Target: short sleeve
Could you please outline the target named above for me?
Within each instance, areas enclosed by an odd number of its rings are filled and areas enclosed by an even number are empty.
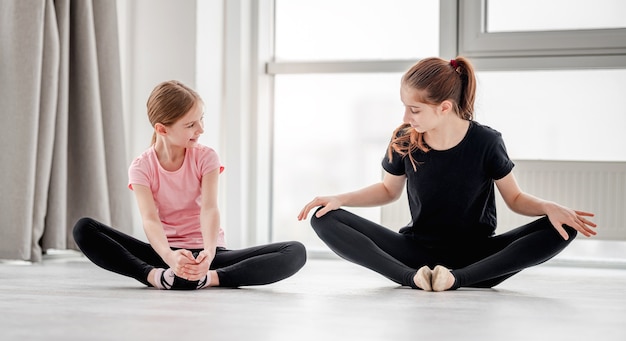
[[[382,168],[387,172],[393,175],[399,176],[406,174],[404,163],[404,157],[398,153],[393,150],[390,159],[387,151],[382,161]]]
[[[218,155],[212,148],[204,147],[199,152],[198,159],[198,163],[200,174],[203,175],[207,174],[216,169],[219,169],[219,173],[223,172],[224,168],[220,162]]]
[[[501,179],[510,173],[514,167],[514,163],[510,159],[507,152],[504,142],[500,133],[497,133],[487,158],[487,163],[486,168],[488,173],[492,179],[497,180]]]
[[[135,184],[142,185],[150,188],[149,173],[149,168],[147,164],[143,158],[136,158],[131,164],[128,171],[128,175],[129,179],[128,186],[129,189],[133,190],[132,185]]]

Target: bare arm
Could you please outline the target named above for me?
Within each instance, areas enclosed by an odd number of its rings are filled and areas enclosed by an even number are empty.
[[[329,211],[337,209],[342,206],[353,207],[368,207],[385,205],[396,200],[400,197],[406,181],[406,176],[395,176],[386,172],[382,182],[374,184],[356,191],[341,194],[333,196],[317,197],[307,204],[301,211],[298,216],[298,220],[305,220],[310,210],[318,206],[324,206],[324,208],[317,212],[316,216],[321,217]]]
[[[216,246],[220,225],[220,216],[217,204],[218,184],[219,168],[204,175],[202,179],[202,185],[200,223],[204,246],[204,251],[206,251],[211,262],[215,254]]]
[[[184,271],[185,265],[195,263],[195,259],[190,251],[184,249],[173,251],[170,247],[162,226],[151,191],[148,187],[142,185],[132,184],[133,188],[143,223],[143,227],[149,242],[152,247],[169,267],[173,270],[176,275],[181,277],[185,276]]]
[[[151,191],[148,187],[141,185],[134,184],[132,185],[138,205],[142,220],[144,230],[148,240],[154,250],[160,255],[163,260],[167,263],[172,250],[171,250],[162,226]]]
[[[568,236],[562,226],[564,224],[572,227],[584,235],[588,237],[597,233],[592,229],[598,226],[584,217],[594,217],[593,213],[573,210],[553,202],[544,200],[523,192],[520,188],[512,172],[503,178],[495,182],[501,194],[504,201],[511,210],[519,214],[529,216],[534,216],[547,215],[552,224],[562,237],[567,240]]]

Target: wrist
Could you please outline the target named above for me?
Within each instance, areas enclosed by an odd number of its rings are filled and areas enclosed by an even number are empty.
[[[215,255],[216,251],[216,247],[214,246],[205,246],[203,251],[207,254],[210,255]]]
[[[554,202],[546,201],[542,203],[542,210],[544,213],[544,214],[548,215],[553,211],[556,206],[556,205]]]
[[[172,266],[172,262],[176,261],[175,260],[173,256],[174,256],[174,254],[173,250],[169,249],[168,250],[164,250],[164,251],[160,253],[161,257],[165,263],[171,266]]]

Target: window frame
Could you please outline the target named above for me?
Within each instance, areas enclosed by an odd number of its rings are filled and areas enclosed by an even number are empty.
[[[273,58],[266,63],[265,71],[267,75],[286,74],[327,73],[349,73],[404,72],[417,61],[415,59],[405,60],[353,60],[331,61],[293,61],[285,60],[277,61]],[[444,58],[454,58],[457,54],[457,19],[458,7],[457,0],[440,0],[440,42],[440,55]],[[276,1],[272,0],[272,8]],[[275,18],[272,16],[272,24]]]
[[[459,19],[458,32],[458,53],[471,59],[479,70],[488,71],[558,69],[626,68],[626,29],[569,30],[565,31],[500,32],[486,32],[486,12],[487,0],[465,0],[458,2]]]

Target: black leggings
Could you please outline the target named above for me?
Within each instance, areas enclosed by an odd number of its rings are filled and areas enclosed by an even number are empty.
[[[282,280],[294,274],[302,268],[306,261],[306,249],[300,242],[282,242],[246,248],[239,250],[230,250],[218,247],[213,261],[210,266],[211,271],[217,269],[221,287],[233,287],[268,284]],[[131,277],[146,285],[151,286],[147,279],[149,272],[154,268],[165,268],[169,267],[154,250],[151,245],[120,232],[108,226],[90,218],[82,218],[74,226],[73,235],[77,244],[86,257],[99,266],[107,270],[126,276]],[[193,253],[202,249],[193,249]]]
[[[467,241],[435,246],[415,239],[411,235],[398,233],[342,209],[331,211],[319,218],[312,216],[311,225],[320,238],[340,257],[375,271],[399,284],[416,288],[413,278],[419,268],[427,264],[431,268],[437,265],[443,265],[451,269],[456,281],[452,289],[463,287],[491,288],[524,269],[545,262],[559,253],[573,240],[577,233],[572,227],[564,226],[570,238],[565,241],[557,232],[546,217],[499,235],[479,240]]]

